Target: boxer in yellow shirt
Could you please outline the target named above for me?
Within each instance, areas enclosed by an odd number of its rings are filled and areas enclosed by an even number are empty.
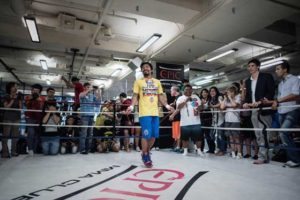
[[[142,130],[142,159],[146,167],[152,167],[152,161],[149,152],[155,141],[155,138],[159,138],[159,115],[158,102],[165,106],[167,110],[175,111],[171,106],[167,104],[166,99],[163,95],[163,92],[161,84],[159,80],[152,77],[153,67],[151,63],[147,62],[143,62],[140,67],[143,74],[144,78],[135,81],[133,89],[132,105],[128,107],[127,111],[130,112],[132,111],[138,100],[139,110],[139,119]]]

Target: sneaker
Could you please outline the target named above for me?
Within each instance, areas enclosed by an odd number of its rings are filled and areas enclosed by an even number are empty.
[[[242,159],[243,158],[241,154],[242,153],[238,153],[236,157],[236,159]]]
[[[87,153],[89,152],[84,150],[79,153],[81,154],[85,154],[83,155],[89,154]]]
[[[289,167],[292,168],[299,167],[300,165],[299,163],[296,163],[292,161],[287,161],[284,165]]]
[[[142,152],[141,157],[142,155],[142,160],[145,166],[148,167],[152,167],[152,163],[149,153],[147,154],[143,154]]]
[[[260,160],[258,159],[254,161],[253,164],[258,164],[258,165],[262,164],[266,164],[270,162],[267,160]]]
[[[183,149],[183,153],[182,154],[183,156],[187,156],[188,152],[188,150],[187,149]]]
[[[214,154],[215,152],[213,150],[210,150],[206,151],[206,153]]]
[[[10,158],[10,155],[1,155],[1,158]]]
[[[29,156],[33,156],[34,154],[33,150],[29,150],[28,152]]]
[[[254,155],[252,158],[252,159],[257,160],[258,159],[258,155]]]
[[[133,149],[133,143],[130,143],[128,148],[131,149]]]
[[[242,157],[244,158],[250,158],[252,156],[248,154],[247,154]]]
[[[155,150],[158,151],[161,149],[159,147],[155,147]]]
[[[148,158],[151,163],[152,163],[151,154],[152,153],[148,152]]]
[[[139,146],[137,146],[136,149],[137,152],[140,152],[141,150]]]
[[[201,150],[197,150],[197,155],[201,156],[202,157],[206,156],[205,155]]]
[[[217,156],[224,156],[226,154],[224,152],[220,151],[215,154]]]
[[[234,158],[236,158],[235,152],[232,151],[231,153],[231,157]]]

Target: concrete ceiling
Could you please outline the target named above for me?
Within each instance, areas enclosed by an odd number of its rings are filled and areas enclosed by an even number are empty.
[[[80,77],[82,82],[89,81],[96,85],[101,85],[112,90],[112,85],[125,79],[131,83],[134,78],[135,67],[127,66],[131,59],[138,57],[145,60],[189,65],[189,75],[192,83],[203,80],[207,76],[215,75],[215,79],[211,84],[218,84],[222,82],[237,80],[246,77],[245,64],[249,58],[256,57],[263,59],[280,56],[285,56],[294,66],[299,65],[299,48],[300,0],[184,0],[91,0],[87,1],[77,0],[0,0],[0,58],[20,79],[28,85],[35,83],[46,85],[45,80],[50,80],[53,87],[60,87],[64,85],[60,79],[60,75],[69,76],[75,75]],[[23,16],[31,16],[36,17],[41,43],[33,43],[21,20]],[[143,53],[137,53],[136,49],[154,33],[163,35],[159,40]],[[208,58],[228,50],[236,47],[239,51],[210,63],[203,62]],[[14,76],[0,63],[0,76],[4,82],[15,80]],[[39,62],[40,58],[47,60],[49,67],[48,72],[42,69]],[[112,73],[119,68],[123,69],[117,77],[111,77]],[[72,49],[80,50],[74,55]],[[299,73],[295,66],[294,72]],[[73,57],[75,61],[71,67]],[[117,93],[121,89],[116,89]]]

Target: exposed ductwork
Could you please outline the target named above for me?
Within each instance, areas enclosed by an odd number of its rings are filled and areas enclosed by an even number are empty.
[[[98,25],[94,23],[81,20],[77,18],[73,15],[63,13],[59,13],[56,17],[52,16],[44,16],[36,14],[35,16],[38,24],[41,25],[48,27],[54,28],[58,31],[64,32],[66,33],[78,35],[86,37],[90,37],[95,31],[97,29]],[[100,40],[108,41],[114,38],[114,35],[109,25],[105,24],[101,24],[101,27],[95,39],[95,44],[99,43],[102,41]]]
[[[16,15],[21,17],[25,15],[26,11],[25,5],[25,1],[23,0],[10,0],[10,6],[12,10]]]

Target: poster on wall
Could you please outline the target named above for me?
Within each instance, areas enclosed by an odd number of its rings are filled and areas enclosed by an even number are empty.
[[[161,82],[164,91],[169,93],[171,88],[173,85],[177,85],[180,86],[182,81],[184,78],[184,65],[180,65],[163,63],[157,63],[156,66],[156,76]]]

